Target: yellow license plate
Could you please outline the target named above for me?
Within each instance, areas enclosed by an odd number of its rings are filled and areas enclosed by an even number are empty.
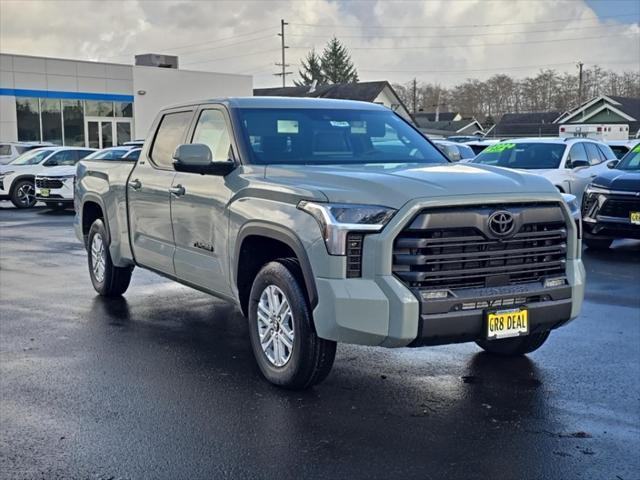
[[[513,309],[496,311],[487,313],[487,318],[486,322],[487,328],[487,339],[491,340],[527,335],[529,332],[528,310],[524,308],[515,308]]]
[[[636,225],[640,225],[640,212],[632,212],[634,211],[630,212],[630,221],[631,223]]]
[[[50,194],[50,189],[46,188],[42,188],[41,190],[40,188],[40,196],[44,197],[48,197]]]

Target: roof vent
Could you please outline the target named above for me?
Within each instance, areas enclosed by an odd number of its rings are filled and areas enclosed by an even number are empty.
[[[149,66],[163,68],[167,68],[178,69],[178,57],[176,56],[159,54],[143,54],[135,56],[135,66]]]

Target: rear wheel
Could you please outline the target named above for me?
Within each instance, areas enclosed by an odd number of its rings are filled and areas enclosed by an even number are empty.
[[[337,343],[319,338],[315,332],[309,307],[302,286],[300,268],[296,260],[284,259],[267,263],[256,276],[250,294],[248,310],[250,334],[253,352],[261,372],[271,383],[286,388],[299,390],[307,388],[324,380],[331,370],[335,356]]]
[[[33,181],[29,180],[19,180],[13,188],[11,195],[11,201],[15,207],[21,209],[33,207],[36,203],[35,188]]]
[[[133,267],[118,267],[114,266],[110,256],[108,245],[108,236],[102,219],[97,219],[91,226],[88,237],[88,263],[91,280],[95,290],[101,295],[109,297],[122,295],[128,288],[132,275]]]
[[[605,239],[589,238],[585,238],[584,241],[587,247],[594,250],[604,250],[608,249],[611,245],[614,239]]]
[[[499,356],[518,356],[530,353],[541,347],[549,337],[550,331],[540,333],[536,333],[519,337],[496,340],[480,340],[476,341],[477,345],[487,352]]]

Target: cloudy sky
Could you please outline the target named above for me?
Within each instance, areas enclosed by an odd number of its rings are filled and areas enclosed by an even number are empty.
[[[301,58],[312,48],[321,49],[329,38],[335,35],[349,48],[362,80],[389,80],[393,82],[405,82],[415,77],[422,81],[451,85],[470,77],[484,78],[500,71],[522,77],[547,67],[574,72],[576,60],[620,71],[640,69],[640,0],[259,0],[248,1],[100,0],[0,0],[0,52],[131,63],[135,54],[151,52],[179,55],[181,68],[188,69],[253,74],[255,87],[276,86],[282,81],[272,75],[280,58],[280,18],[286,19],[287,62],[296,73]]]

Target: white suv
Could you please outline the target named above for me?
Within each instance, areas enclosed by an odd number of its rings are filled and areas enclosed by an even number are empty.
[[[53,147],[56,145],[46,142],[2,142],[0,145],[0,165],[6,165],[22,154],[30,150],[43,147]]]
[[[615,165],[617,159],[611,148],[604,143],[588,139],[560,138],[522,138],[503,141],[489,147],[479,154],[472,162],[476,163],[529,171],[543,176],[552,182],[561,192],[575,195],[580,203],[586,186],[598,175]]]
[[[0,166],[0,200],[10,200],[18,208],[29,208],[34,206],[36,202],[35,176],[39,174],[45,174],[50,171],[52,167],[75,165],[79,160],[96,150],[87,148],[75,147],[45,147],[26,152],[8,164]]]

